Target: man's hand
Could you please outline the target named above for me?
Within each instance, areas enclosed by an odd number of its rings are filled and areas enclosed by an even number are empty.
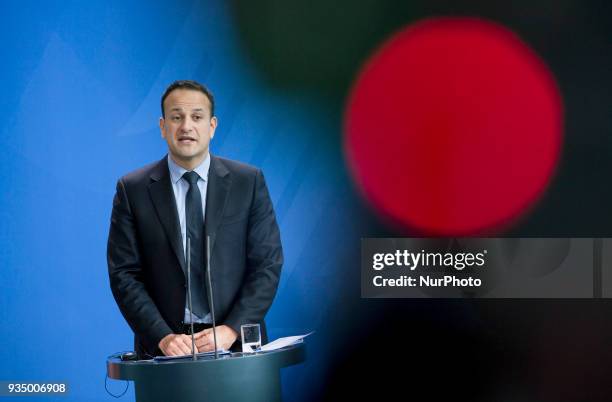
[[[175,356],[191,354],[192,352],[192,341],[191,336],[186,335],[182,334],[169,334],[160,341],[158,345],[162,352],[167,356]],[[196,353],[198,353],[198,348],[196,345]]]
[[[216,326],[217,342],[217,347],[220,349],[229,349],[236,340],[238,333],[226,325]],[[195,333],[196,348],[201,352],[205,352],[214,351],[214,337],[212,328]]]

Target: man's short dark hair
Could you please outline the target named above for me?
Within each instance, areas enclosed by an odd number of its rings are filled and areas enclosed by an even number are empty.
[[[167,97],[173,90],[180,89],[186,89],[193,90],[201,92],[206,95],[210,103],[210,117],[214,117],[214,98],[212,92],[205,86],[195,81],[191,80],[177,80],[168,86],[162,96],[161,101],[161,107],[162,115],[165,119],[164,102]]]

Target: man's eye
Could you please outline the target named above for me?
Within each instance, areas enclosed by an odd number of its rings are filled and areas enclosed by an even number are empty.
[[[192,118],[197,121],[201,119],[202,117],[197,115]]]
[[[177,121],[181,119],[180,116],[174,116],[173,115],[172,120]]]

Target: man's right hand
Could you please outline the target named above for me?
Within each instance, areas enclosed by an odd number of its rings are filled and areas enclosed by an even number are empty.
[[[175,356],[191,354],[192,352],[192,340],[190,336],[182,334],[170,334],[161,339],[158,345],[162,352],[167,356]],[[198,352],[196,346],[196,354]]]

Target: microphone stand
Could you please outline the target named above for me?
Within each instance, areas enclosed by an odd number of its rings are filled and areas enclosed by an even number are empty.
[[[215,359],[218,359],[218,352],[217,343],[216,328],[214,308],[214,304],[212,290],[212,286],[210,266],[210,234],[206,238],[206,246],[207,250],[206,257],[207,255],[206,267],[207,291],[209,300],[209,304],[211,315],[213,335],[214,341]]]
[[[192,347],[192,358],[194,361],[197,360],[196,355],[195,348],[194,325],[193,321],[192,304],[191,281],[191,269],[190,265],[191,261],[190,254],[190,239],[191,238],[187,237],[187,248],[186,246],[187,254],[187,266],[188,298],[188,304],[190,319]]]

